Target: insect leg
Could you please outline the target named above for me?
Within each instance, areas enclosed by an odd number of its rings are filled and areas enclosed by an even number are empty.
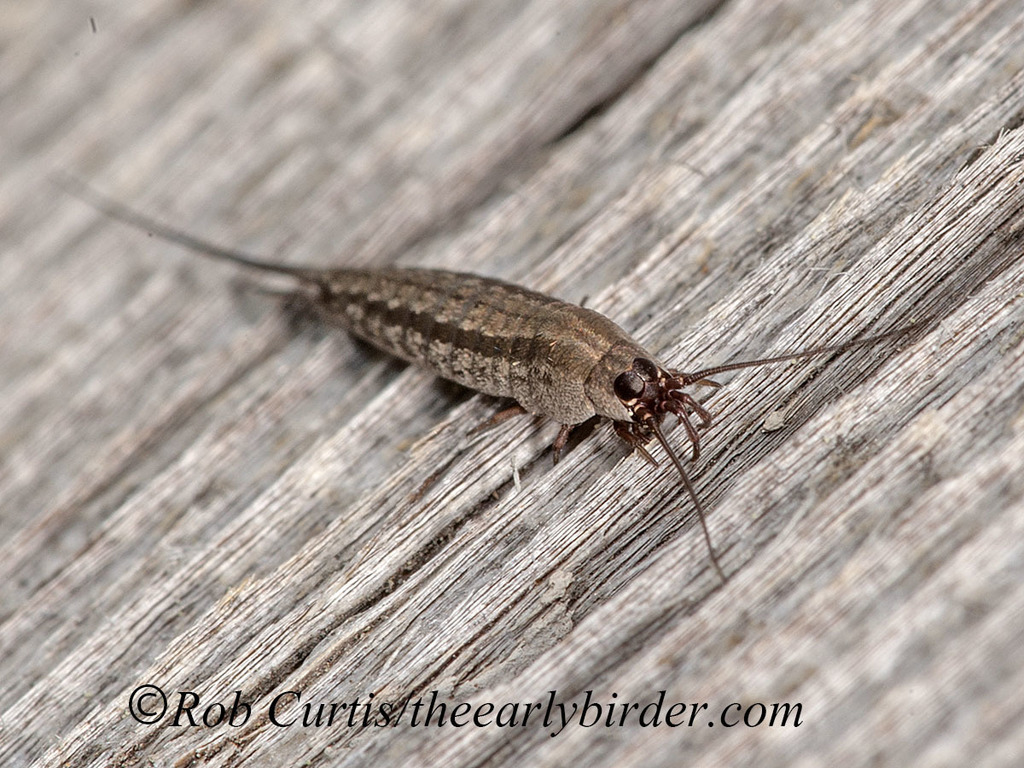
[[[633,422],[617,421],[612,424],[617,435],[633,449],[637,451],[650,463],[655,467],[659,466],[657,461],[649,452],[645,447],[651,438],[639,431],[639,425]]]
[[[713,420],[710,412],[699,403],[690,395],[684,392],[675,392],[672,399],[687,408],[700,419],[700,429],[706,429],[710,427]],[[678,411],[673,409],[673,413],[680,415]]]
[[[567,442],[574,425],[562,424],[553,444],[553,463],[556,464],[559,462],[561,453]]]
[[[699,457],[700,451],[700,438],[699,434],[684,410],[681,409],[677,411],[673,411],[684,428],[688,438],[692,445],[692,461],[696,461]]]
[[[469,430],[468,434],[472,435],[495,426],[511,418],[518,416],[527,414],[529,412],[519,404],[515,404],[499,411],[481,423]]]

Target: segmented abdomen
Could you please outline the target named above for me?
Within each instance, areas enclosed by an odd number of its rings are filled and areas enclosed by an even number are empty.
[[[448,271],[396,268],[377,270],[339,270],[331,273],[324,299],[325,312],[358,336],[389,353],[427,368],[439,375],[491,395],[512,397],[530,411],[546,414],[569,424],[584,420],[595,413],[582,391],[587,374],[612,344],[630,340],[613,322],[596,313],[499,280]]]

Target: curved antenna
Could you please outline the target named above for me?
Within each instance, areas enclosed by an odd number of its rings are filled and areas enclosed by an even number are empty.
[[[713,547],[706,521],[704,509],[689,478],[684,469],[680,460],[666,439],[657,423],[652,418],[647,424],[651,429],[656,438],[668,455],[680,474],[684,485],[696,509],[712,564],[723,582],[727,580]]]

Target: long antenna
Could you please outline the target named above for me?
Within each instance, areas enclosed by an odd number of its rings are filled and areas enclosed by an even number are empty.
[[[75,177],[65,174],[54,174],[51,179],[66,192],[111,218],[175,244],[206,257],[238,264],[250,268],[292,276],[301,280],[324,286],[324,270],[296,267],[255,257],[243,252],[221,246],[165,224],[101,193]]]
[[[672,461],[681,476],[683,483],[695,506],[712,563],[723,583],[728,580],[721,567],[713,546],[706,521],[704,509],[688,476],[680,460],[663,434],[657,423],[652,419],[647,424]]]
[[[707,377],[730,371],[821,355],[838,353],[859,347],[871,345],[892,338],[904,336],[930,323],[933,318],[927,318],[910,325],[877,335],[833,345],[828,345],[792,353],[769,357],[731,363],[707,368],[691,373],[672,370],[671,374],[679,381],[679,387],[701,383],[717,386],[717,382],[708,381]],[[726,579],[713,547],[707,525],[704,509],[681,462],[661,431],[657,423],[652,419],[647,424],[678,470],[684,485],[696,508],[711,561],[722,580]]]
[[[823,346],[797,352],[765,358],[736,362],[708,368],[691,373],[673,371],[673,375],[681,381],[683,385],[689,385],[711,376],[730,371],[826,354],[842,352],[859,347],[871,345],[888,339],[904,336],[928,324],[932,318],[928,318],[898,329],[874,336],[833,345]]]

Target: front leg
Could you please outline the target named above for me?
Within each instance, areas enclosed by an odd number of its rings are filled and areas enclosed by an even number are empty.
[[[640,425],[634,422],[618,421],[614,421],[613,426],[615,433],[633,449],[637,451],[649,462],[657,468],[658,463],[645,447],[650,440],[650,435],[644,433]]]

